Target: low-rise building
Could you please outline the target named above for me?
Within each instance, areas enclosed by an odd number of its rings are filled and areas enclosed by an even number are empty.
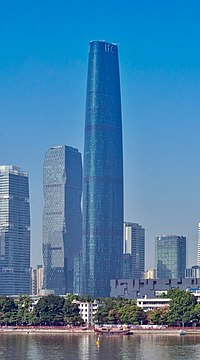
[[[177,278],[175,279],[123,279],[111,280],[110,284],[111,286],[111,291],[110,296],[118,298],[119,297],[130,299],[144,298],[146,296],[149,298],[154,298],[157,296],[167,292],[168,290],[178,288],[182,290],[200,289],[200,278]]]
[[[170,298],[147,298],[146,296],[143,298],[137,299],[137,306],[141,308],[145,311],[154,310],[152,309],[161,308],[165,308],[169,306]]]
[[[85,323],[90,324],[94,324],[94,317],[98,309],[102,304],[98,303],[96,300],[93,302],[82,302],[76,301],[77,304],[78,302],[78,306],[80,311],[80,315],[84,321]]]

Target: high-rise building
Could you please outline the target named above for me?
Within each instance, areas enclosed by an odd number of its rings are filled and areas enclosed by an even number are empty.
[[[33,268],[31,268],[30,271],[31,283],[31,287],[30,291],[31,295],[37,295],[37,269]]]
[[[42,265],[38,265],[37,268],[37,292],[38,296],[40,294],[42,289],[43,289],[44,277],[44,269]]]
[[[20,168],[12,165],[2,165],[0,168],[0,295],[30,294],[30,216],[29,193],[29,187],[28,174],[20,170]]]
[[[89,45],[89,54],[87,88],[85,132],[84,153],[83,205],[83,294],[89,294],[94,297],[99,296],[109,296],[110,292],[110,279],[114,279],[120,277],[122,273],[123,237],[123,162],[121,104],[118,53],[118,48],[115,44],[111,44],[104,41],[91,41]]]
[[[43,250],[44,272],[44,288],[50,290],[54,290],[55,294],[73,293],[73,270],[74,258],[81,251],[82,227],[81,199],[82,189],[82,168],[81,155],[78,150],[68,146],[51,147],[45,154],[43,180],[44,199],[43,224]]]
[[[136,223],[126,222],[124,224],[124,231],[123,254],[124,252],[123,261],[123,277],[125,278],[126,275],[129,275],[128,278],[142,278],[144,273],[145,265],[145,229],[140,225]],[[131,269],[131,273],[127,274],[127,261],[129,261],[129,269]],[[128,259],[128,254],[130,255]]]
[[[198,244],[197,259],[197,265],[199,265],[200,267],[200,221],[198,224]]]
[[[157,273],[157,278],[169,278],[173,279],[174,278],[185,277],[186,261],[186,237],[182,236],[172,235],[162,235],[156,237],[156,251]]]
[[[34,295],[38,295],[40,294],[43,287],[44,270],[42,266],[43,265],[38,265],[37,268],[32,268],[31,271],[31,294]]]

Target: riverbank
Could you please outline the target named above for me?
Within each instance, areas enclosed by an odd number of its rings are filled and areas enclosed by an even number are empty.
[[[25,335],[34,334],[96,334],[93,327],[88,328],[74,327],[56,327],[40,326],[36,327],[22,326],[16,327],[10,326],[0,327],[0,334],[27,334]],[[188,328],[183,328],[177,327],[179,328],[161,328],[157,329],[151,328],[146,329],[140,328],[130,328],[130,335],[168,335],[166,336],[175,335],[191,335],[200,336],[200,328],[194,328],[196,327]],[[124,334],[118,334],[116,335],[108,335],[111,336],[121,336]],[[107,334],[102,336],[108,336]]]

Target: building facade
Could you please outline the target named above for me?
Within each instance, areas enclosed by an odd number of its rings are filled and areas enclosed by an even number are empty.
[[[186,237],[182,236],[172,235],[162,235],[156,237],[156,250],[157,272],[157,277],[160,278],[172,278],[170,279],[181,277],[185,277],[186,261]]]
[[[128,266],[128,260],[129,262],[129,269],[131,269],[131,273],[129,274],[128,278],[140,278],[143,276],[145,267],[145,229],[140,225],[135,223],[125,222],[124,225],[124,231],[123,254],[124,252],[123,261],[123,277],[127,279],[126,275]],[[130,255],[128,258],[128,254]]]
[[[95,315],[100,307],[103,305],[95,300],[92,302],[80,302],[75,300],[74,302],[78,304],[79,309],[81,318],[82,318],[87,325],[94,325],[94,319]]]
[[[89,294],[93,297],[102,296],[109,296],[110,290],[110,279],[122,276],[123,234],[123,167],[121,101],[120,88],[118,53],[117,45],[108,43],[104,41],[92,41],[89,45],[89,54],[87,88],[84,154],[83,202],[83,294]]]
[[[28,173],[21,171],[18,167],[10,165],[0,166],[0,295],[7,295],[30,294],[30,216],[29,193],[29,186]]]
[[[148,269],[150,270],[146,270],[144,273],[144,277],[143,275],[144,279],[156,279],[157,277],[157,273],[155,269]]]
[[[43,269],[42,265],[38,265],[37,268],[32,268],[31,271],[31,294],[34,295],[39,295],[41,292],[43,288],[44,274],[44,267]]]
[[[146,295],[149,298],[160,297],[165,293],[166,295],[168,290],[179,288],[181,290],[186,290],[190,291],[194,293],[195,291],[200,292],[200,278],[194,278],[196,279],[188,278],[181,278],[171,279],[168,278],[164,279],[121,279],[111,280],[111,290],[110,297],[133,299],[145,298]]]
[[[43,180],[44,199],[43,224],[43,251],[44,273],[44,288],[48,290],[54,290],[55,294],[65,294],[66,292],[73,293],[73,271],[74,257],[81,251],[82,227],[81,198],[82,190],[82,168],[81,155],[78,150],[68,146],[57,146],[49,149],[45,154]]]
[[[197,257],[197,265],[199,265],[200,267],[200,221],[198,224],[198,242]]]
[[[185,273],[185,277],[188,278],[200,278],[200,266],[196,265],[192,266],[190,268],[186,268]]]

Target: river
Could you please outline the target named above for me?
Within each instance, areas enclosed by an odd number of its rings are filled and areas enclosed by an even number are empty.
[[[88,360],[127,360],[131,359],[138,360],[195,360],[200,359],[200,336],[187,336],[174,335],[170,336],[160,335],[153,335],[109,336],[103,335],[100,339],[100,343],[96,345],[97,336],[93,334],[47,334],[0,334],[0,360]]]

